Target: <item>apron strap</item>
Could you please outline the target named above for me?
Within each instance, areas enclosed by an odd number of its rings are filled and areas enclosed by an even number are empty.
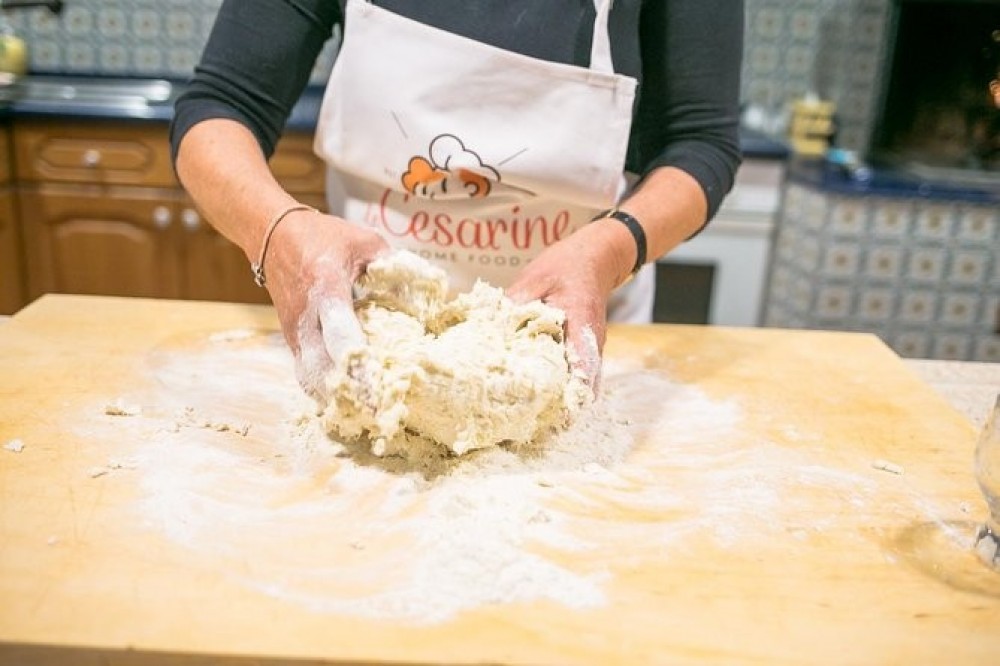
[[[604,73],[613,74],[614,72],[611,54],[609,22],[610,10],[614,0],[595,0],[596,15],[594,26],[590,65],[591,70]]]

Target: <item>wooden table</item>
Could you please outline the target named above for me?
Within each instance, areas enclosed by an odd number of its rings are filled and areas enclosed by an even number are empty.
[[[615,327],[608,340],[606,394],[620,419],[604,432],[606,451],[566,450],[566,458],[536,467],[514,454],[510,467],[418,480],[357,450],[337,449],[296,415],[303,406],[270,309],[220,304],[49,295],[0,328],[0,505],[0,663],[598,663],[914,663],[993,664],[1000,653],[1000,576],[987,575],[967,547],[985,509],[970,470],[977,430],[874,337],[862,334],[673,326]]]

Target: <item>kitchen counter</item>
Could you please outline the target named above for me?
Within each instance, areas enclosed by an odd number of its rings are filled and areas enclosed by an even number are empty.
[[[116,121],[120,120],[169,122],[173,116],[173,104],[186,88],[185,82],[165,79],[119,78],[82,76],[31,75],[17,80],[13,84],[0,86],[0,117],[58,117]],[[286,125],[290,129],[304,131],[314,129],[323,93],[322,87],[309,86],[293,109]]]
[[[173,104],[185,88],[185,82],[161,79],[117,78],[78,76],[31,75],[23,78],[12,85],[0,86],[0,115],[30,117],[64,117],[115,120],[143,120],[168,123],[173,115]],[[324,90],[323,86],[310,85],[306,88],[290,115],[285,127],[297,131],[311,131],[315,128]],[[784,143],[755,130],[745,129],[741,131],[741,148],[746,158],[785,160],[790,150]]]
[[[931,201],[964,201],[974,204],[989,204],[1000,205],[1000,182],[995,173],[988,179],[984,173],[977,182],[970,180],[963,182],[961,177],[943,170],[936,175],[931,170],[924,173],[898,166],[867,165],[859,169],[848,169],[821,159],[797,157],[789,161],[788,180],[825,192],[856,197],[902,197]],[[964,178],[971,179],[973,175],[965,175]]]
[[[966,362],[916,359],[904,359],[904,363],[924,381],[945,398],[953,407],[964,415],[978,428],[982,427],[1000,395],[1000,364],[994,363]]]

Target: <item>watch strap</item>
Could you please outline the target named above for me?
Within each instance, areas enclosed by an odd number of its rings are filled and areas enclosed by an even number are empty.
[[[645,232],[641,224],[635,217],[628,213],[617,208],[612,208],[602,212],[593,218],[593,221],[605,218],[609,218],[617,220],[623,223],[631,233],[635,242],[636,248],[636,261],[630,273],[630,277],[633,276],[645,265],[647,257],[647,240]]]

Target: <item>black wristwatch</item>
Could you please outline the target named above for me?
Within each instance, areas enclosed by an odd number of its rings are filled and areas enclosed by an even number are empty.
[[[592,221],[596,221],[605,218],[611,218],[622,222],[628,229],[632,235],[636,246],[636,261],[629,275],[622,283],[619,287],[630,281],[641,268],[645,265],[647,257],[647,240],[643,227],[635,217],[628,213],[617,208],[613,208],[604,211],[595,216]]]

